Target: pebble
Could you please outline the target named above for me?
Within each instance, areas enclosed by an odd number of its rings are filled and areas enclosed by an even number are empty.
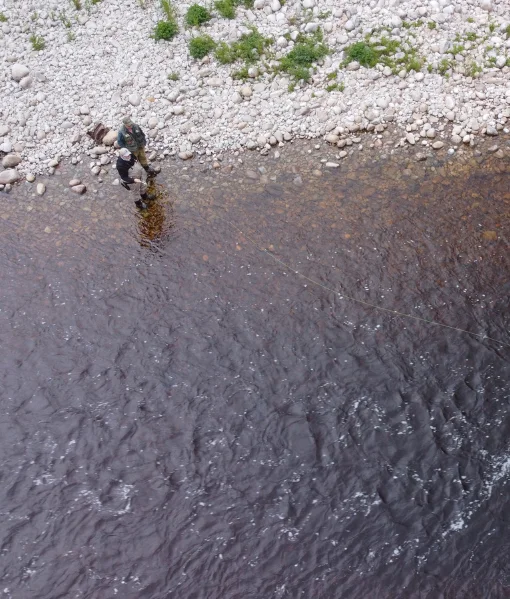
[[[34,182],[36,178],[34,174],[32,173],[27,173],[26,177],[26,181],[32,183],[30,182]]]
[[[81,180],[79,179],[73,179],[69,181],[69,185],[70,187],[74,187],[79,185],[81,184]]]
[[[44,195],[45,191],[46,191],[46,187],[44,183],[38,183],[37,186],[36,190],[38,195],[40,196]]]
[[[325,163],[325,166],[329,168],[338,168],[340,165],[337,163],[328,161],[328,162]]]
[[[77,194],[81,194],[85,193],[86,189],[86,186],[82,184],[79,184],[74,186],[70,189],[75,193]]]

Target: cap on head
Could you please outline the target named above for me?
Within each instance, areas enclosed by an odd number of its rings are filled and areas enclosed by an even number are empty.
[[[131,156],[131,152],[126,148],[121,148],[119,154],[121,158],[125,160],[129,160]]]
[[[127,126],[132,126],[133,124],[133,122],[130,116],[127,116],[123,118],[123,124]]]

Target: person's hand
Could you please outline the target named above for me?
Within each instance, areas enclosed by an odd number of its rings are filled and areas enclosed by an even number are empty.
[[[134,180],[135,183],[141,183],[141,180],[136,178]]]

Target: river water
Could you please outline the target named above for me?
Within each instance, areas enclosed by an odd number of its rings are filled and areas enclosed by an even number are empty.
[[[0,319],[2,411],[0,417],[0,597],[8,599],[112,598],[189,599],[293,599],[498,598],[510,597],[510,387],[509,285],[510,193],[507,160],[460,157],[426,166],[396,156],[314,175],[307,147],[276,162],[253,158],[248,179],[242,165],[229,174],[170,164],[158,178],[160,197],[142,218],[123,189],[90,184],[90,193],[78,198],[64,188],[75,171],[64,166],[40,199],[27,183],[2,200],[0,224]],[[415,316],[471,331],[479,337],[405,316]],[[350,298],[402,313],[384,312]]]

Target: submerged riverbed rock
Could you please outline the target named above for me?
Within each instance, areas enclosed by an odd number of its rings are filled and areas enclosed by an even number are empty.
[[[79,184],[72,187],[71,188],[72,191],[77,194],[81,195],[81,194],[85,193],[86,189],[86,186],[82,184]]]

